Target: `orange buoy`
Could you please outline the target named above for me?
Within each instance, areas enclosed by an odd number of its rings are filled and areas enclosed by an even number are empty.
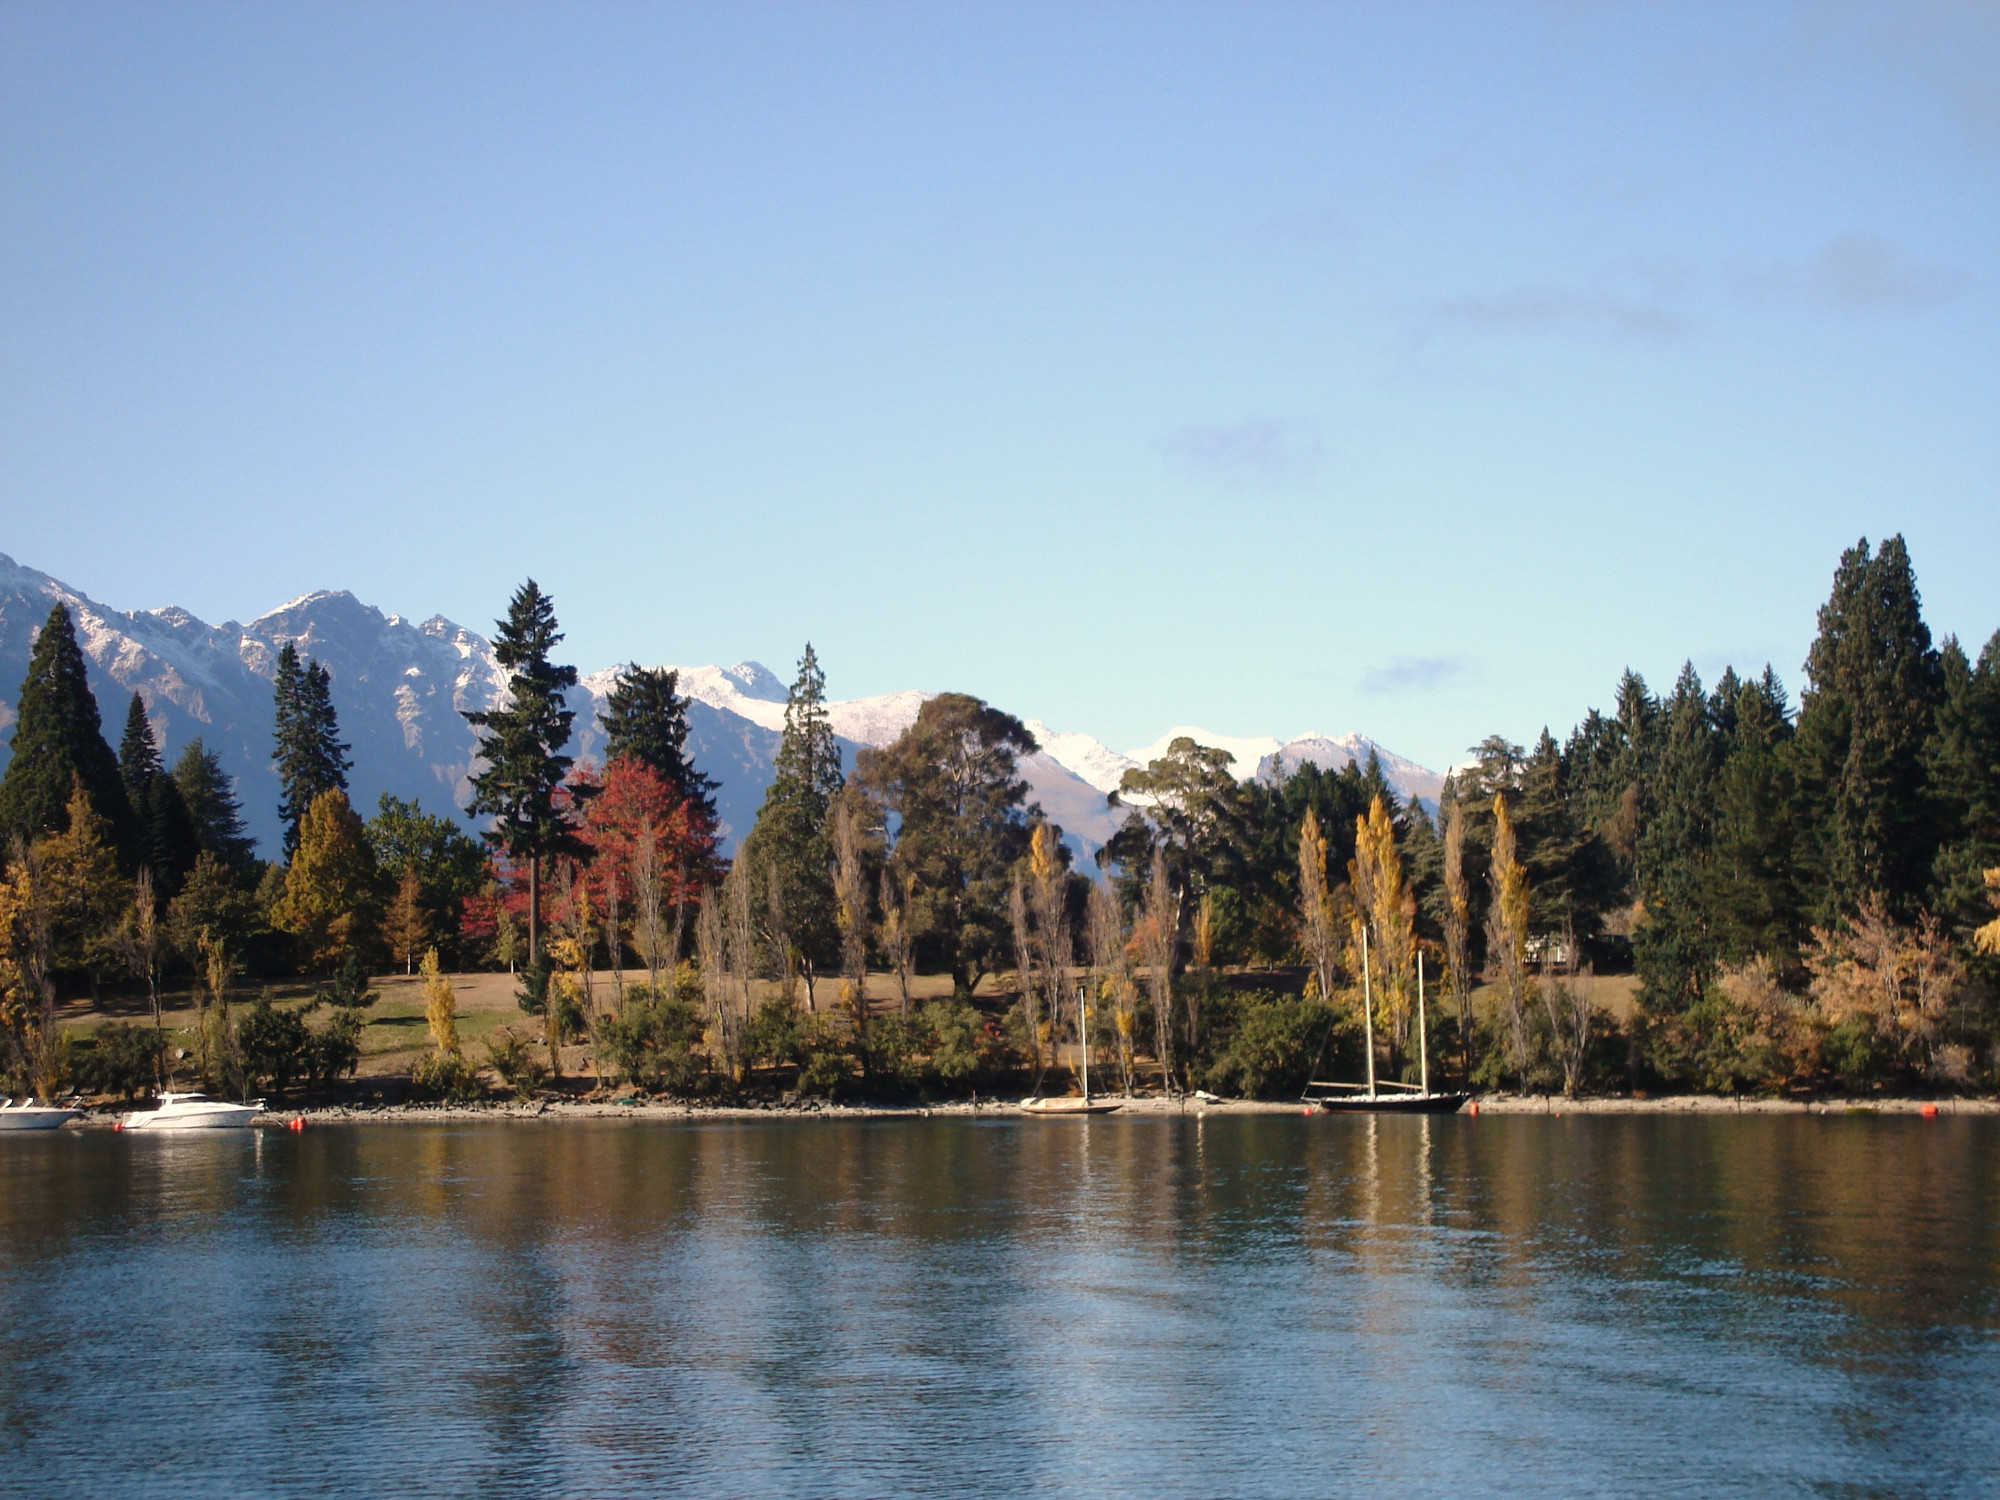
[[[1477,1117],[1480,1111],[1479,1103],[1475,1100],[1470,1103],[1468,1107],[1468,1113],[1472,1116]]]
[[[1920,1116],[1927,1119],[1934,1118],[1938,1115],[1938,1109],[1936,1105],[1932,1103],[1926,1103],[1921,1107]]]

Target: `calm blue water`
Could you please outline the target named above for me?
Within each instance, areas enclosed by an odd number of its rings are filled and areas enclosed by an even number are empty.
[[[373,1125],[202,1139],[80,1134],[0,1138],[0,1492],[26,1495],[622,1494],[765,1495],[1330,1495],[1392,1485],[1397,1495],[2000,1495],[2000,1118],[1488,1118],[1421,1121],[1290,1117],[729,1124]]]

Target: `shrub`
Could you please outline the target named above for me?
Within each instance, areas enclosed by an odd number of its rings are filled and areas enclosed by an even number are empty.
[[[496,1074],[521,1100],[529,1099],[548,1081],[549,1067],[535,1054],[526,1038],[503,1026],[487,1042],[488,1059]]]
[[[1335,1019],[1331,1006],[1317,1000],[1260,992],[1236,997],[1228,1010],[1232,1026],[1206,1071],[1206,1083],[1217,1092],[1251,1098],[1294,1097],[1303,1091]]]
[[[102,1026],[92,1038],[78,1046],[72,1065],[78,1086],[86,1092],[136,1099],[154,1089],[165,1048],[164,1038],[151,1027],[139,1027],[120,1022]]]
[[[802,1062],[806,1020],[793,1001],[780,994],[766,998],[752,1017],[745,1036],[745,1054],[752,1062],[780,1066]]]
[[[594,1026],[597,1054],[625,1081],[652,1092],[688,1092],[702,1073],[702,1060],[695,1050],[702,1039],[702,1016],[696,1007],[682,1000],[655,998],[643,984],[629,993],[624,1014],[601,1016]]]
[[[971,1004],[957,996],[928,1002],[918,1011],[917,1022],[930,1055],[929,1074],[950,1091],[968,1090],[981,1081],[1001,1071],[1008,1056],[1005,1041]]]
[[[241,1055],[246,1091],[254,1092],[267,1085],[275,1092],[283,1093],[295,1079],[309,1071],[308,1053],[313,1038],[299,1009],[275,1007],[268,992],[261,995],[237,1025],[237,1044]]]
[[[460,1053],[433,1051],[415,1061],[411,1073],[411,1091],[414,1097],[448,1103],[473,1102],[483,1097],[485,1091],[474,1068]]]

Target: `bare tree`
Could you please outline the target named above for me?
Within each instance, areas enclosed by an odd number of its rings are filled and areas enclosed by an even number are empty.
[[[1044,1009],[1057,1056],[1065,1013],[1073,1004],[1068,985],[1068,971],[1074,954],[1067,910],[1067,871],[1059,855],[1059,846],[1054,830],[1045,822],[1037,822],[1031,836],[1029,866],[1028,905],[1035,976],[1041,990]]]
[[[1037,956],[1030,926],[1024,881],[1017,870],[1011,882],[1009,908],[1020,1000],[1029,1035],[1036,1075],[1033,1092],[1038,1094],[1047,1068],[1044,1046],[1044,1025],[1041,1014],[1042,987],[1039,982]]]
[[[1565,1097],[1575,1097],[1586,1065],[1593,1032],[1592,967],[1578,963],[1580,956],[1572,924],[1566,922],[1561,937],[1545,946],[1539,990],[1564,1074]]]
[[[913,946],[911,926],[912,878],[906,877],[899,883],[886,867],[880,877],[879,900],[882,913],[881,941],[898,986],[901,1016],[907,1021],[911,1012],[910,982],[912,969]]]
[[[1518,1087],[1525,1091],[1530,1052],[1527,1011],[1527,992],[1532,981],[1526,960],[1530,894],[1526,872],[1517,855],[1516,835],[1504,794],[1496,794],[1493,802],[1496,824],[1490,873],[1493,894],[1487,921],[1488,962],[1498,965],[1502,1004],[1508,1027],[1510,1054]]]
[[[1473,1028],[1471,1002],[1472,980],[1469,949],[1470,923],[1469,889],[1464,868],[1465,814],[1463,800],[1448,786],[1444,844],[1445,913],[1443,919],[1447,976],[1457,1005],[1462,1081],[1470,1078]]]
[[[833,816],[834,886],[841,941],[841,982],[854,1019],[856,1047],[866,1072],[868,1055],[867,946],[869,928],[867,883],[864,865],[865,833],[851,797],[841,796],[835,803]]]
[[[1091,995],[1110,1004],[1116,1057],[1123,1091],[1128,1097],[1132,1094],[1133,1074],[1134,990],[1126,954],[1126,936],[1118,900],[1106,881],[1092,884],[1087,911],[1088,937],[1092,970]]]
[[[1320,1000],[1332,1002],[1339,951],[1339,941],[1332,901],[1328,891],[1326,873],[1326,845],[1314,810],[1307,808],[1299,848],[1300,935],[1313,970],[1313,980]]]
[[[151,868],[141,864],[136,877],[133,906],[120,932],[120,943],[132,974],[145,983],[156,1032],[156,1086],[164,1088],[165,1039],[160,990],[165,948],[160,931]]]
[[[1142,954],[1147,970],[1154,1012],[1156,1053],[1161,1068],[1163,1089],[1171,1096],[1176,1092],[1172,981],[1172,970],[1178,939],[1180,900],[1170,885],[1163,854],[1155,847],[1140,927]]]
[[[657,835],[650,825],[642,826],[629,854],[630,870],[634,889],[636,934],[648,974],[649,989],[656,1000],[661,997],[660,980],[666,937],[663,921]]]

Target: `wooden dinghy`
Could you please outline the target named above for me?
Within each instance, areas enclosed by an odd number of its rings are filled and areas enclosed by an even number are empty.
[[[1072,1096],[1050,1098],[1037,1096],[1022,1101],[1019,1107],[1023,1112],[1037,1115],[1064,1116],[1106,1114],[1122,1108],[1122,1101],[1111,1101]]]

